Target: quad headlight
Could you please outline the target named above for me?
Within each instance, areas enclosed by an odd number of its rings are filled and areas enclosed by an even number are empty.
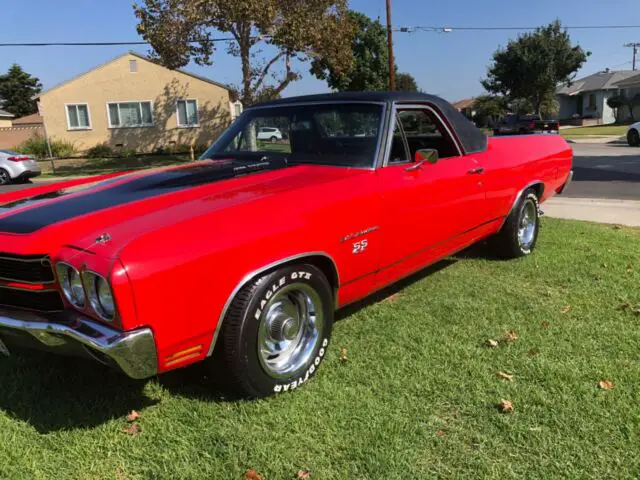
[[[94,272],[88,271],[83,273],[84,282],[87,292],[87,296],[92,309],[103,319],[107,321],[112,321],[115,316],[115,303],[112,291],[108,282],[105,278]]]
[[[67,300],[74,306],[78,308],[83,308],[85,305],[85,300],[86,298],[82,280],[79,271],[70,265],[62,262],[56,265],[56,269],[61,288]]]

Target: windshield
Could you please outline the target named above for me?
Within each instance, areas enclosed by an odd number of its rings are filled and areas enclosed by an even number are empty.
[[[266,156],[277,156],[286,157],[289,162],[352,167],[370,167],[374,165],[381,125],[383,108],[381,104],[357,103],[313,104],[248,109],[204,154],[200,159],[214,159],[227,158],[232,154],[234,158],[252,160]]]

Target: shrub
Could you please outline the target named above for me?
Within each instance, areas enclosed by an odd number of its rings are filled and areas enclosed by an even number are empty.
[[[123,150],[120,152],[120,156],[124,158],[129,158],[134,156],[137,155],[137,151],[134,149],[125,149],[127,150]]]
[[[45,137],[41,135],[35,135],[15,148],[18,152],[33,155],[39,158],[45,158],[49,156]],[[64,140],[57,140],[54,138],[50,138],[51,154],[52,152],[53,157],[61,158],[73,156],[76,151],[75,145],[71,142]]]
[[[104,158],[113,156],[113,152],[112,148],[105,143],[101,143],[103,144],[98,144],[94,146],[86,151],[86,156],[89,158]]]

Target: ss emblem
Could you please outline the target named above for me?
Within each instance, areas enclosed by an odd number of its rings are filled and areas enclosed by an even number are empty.
[[[363,253],[366,248],[367,248],[368,244],[368,240],[365,239],[360,241],[353,244],[353,248],[352,253],[355,254]]]

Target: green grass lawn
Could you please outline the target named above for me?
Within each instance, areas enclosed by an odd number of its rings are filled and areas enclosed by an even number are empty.
[[[585,135],[604,136],[614,135],[618,136],[622,136],[626,135],[628,129],[628,125],[599,125],[595,126],[586,126],[560,130],[561,135],[565,137],[581,136]]]
[[[537,252],[528,258],[511,262],[486,258],[480,248],[445,261],[368,301],[344,312],[335,326],[332,346],[319,376],[299,390],[261,401],[232,401],[215,392],[199,367],[145,382],[133,382],[85,360],[19,352],[0,363],[0,479],[131,479],[135,478],[242,479],[246,469],[255,469],[267,480],[293,479],[301,468],[311,469],[311,480],[329,479],[518,478],[638,478],[640,474],[640,316],[633,311],[640,302],[640,231],[545,218]],[[133,436],[123,433],[130,410],[140,411],[141,434]],[[514,412],[502,414],[497,407],[502,399],[513,401]],[[510,343],[499,340],[509,331],[517,331],[518,339]],[[610,391],[598,389],[601,379],[616,384]],[[499,370],[513,375],[512,382],[495,377]],[[347,349],[347,362],[339,361],[341,346]],[[485,346],[488,338],[500,341],[497,347]]]

